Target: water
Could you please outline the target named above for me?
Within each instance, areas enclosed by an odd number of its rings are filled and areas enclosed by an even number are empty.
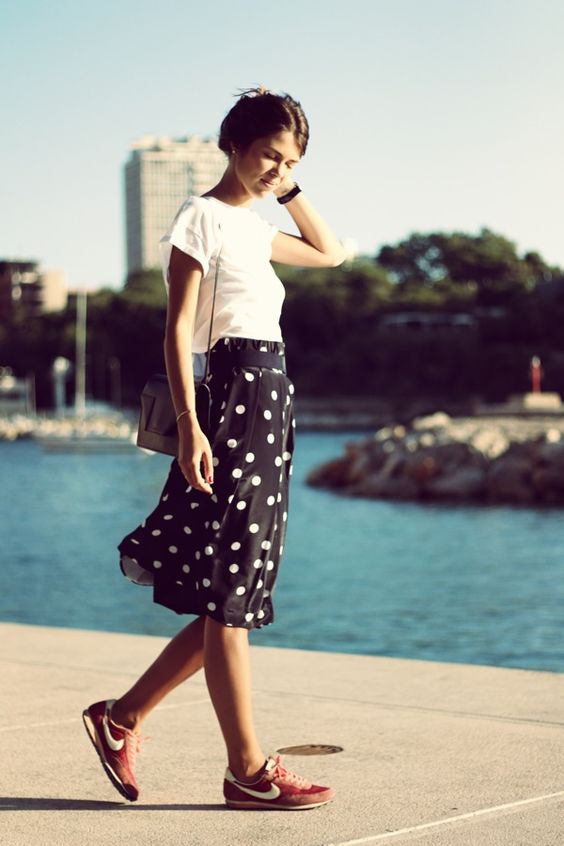
[[[252,642],[265,645],[564,671],[564,547],[561,510],[502,507],[439,506],[354,499],[306,486],[304,480],[310,467],[341,454],[344,442],[360,438],[358,433],[298,433],[291,487],[287,538],[274,600],[275,624],[251,633]],[[170,458],[134,450],[126,454],[67,455],[43,453],[32,440],[0,444],[2,590],[0,594],[0,620],[26,623],[165,635],[172,635],[190,619],[153,604],[151,589],[130,584],[120,573],[116,543],[154,508],[168,472]]]

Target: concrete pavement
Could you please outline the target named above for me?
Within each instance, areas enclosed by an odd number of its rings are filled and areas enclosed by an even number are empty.
[[[181,844],[188,846],[354,846],[415,843],[426,846],[556,846],[564,845],[564,675],[551,673],[252,646],[255,717],[266,752],[289,746],[324,744],[343,746],[342,753],[285,757],[284,764],[322,784],[335,786],[338,798],[328,806],[299,813],[276,811],[236,812],[224,807],[221,790],[226,757],[202,673],[178,688],[147,719],[142,732],[152,738],[145,742],[136,767],[142,794],[136,804],[123,801],[103,773],[82,725],[81,711],[89,702],[120,695],[163,648],[166,638],[1,623],[0,628],[0,763],[0,842],[9,846],[66,846],[95,846]]]

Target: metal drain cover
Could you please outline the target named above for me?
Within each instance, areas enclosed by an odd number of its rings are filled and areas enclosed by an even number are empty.
[[[276,750],[279,754],[298,755],[306,756],[311,755],[325,755],[337,753],[343,751],[343,747],[334,745],[312,744],[305,744],[307,745],[292,746],[284,747]]]

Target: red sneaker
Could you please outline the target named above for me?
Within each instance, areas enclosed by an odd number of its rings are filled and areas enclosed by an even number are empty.
[[[83,711],[82,717],[89,736],[98,753],[101,762],[107,775],[112,783],[123,796],[131,801],[138,799],[139,791],[134,772],[135,757],[140,750],[141,738],[138,733],[118,725],[111,718],[110,711],[115,699],[101,701],[91,705]]]
[[[315,785],[306,779],[284,768],[281,763],[281,755],[269,758],[255,781],[249,783],[238,781],[228,766],[225,773],[223,792],[227,806],[236,809],[265,809],[304,810],[320,806],[329,802],[334,798],[336,792],[332,788]]]

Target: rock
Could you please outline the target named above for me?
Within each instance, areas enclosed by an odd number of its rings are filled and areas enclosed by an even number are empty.
[[[485,489],[487,498],[491,501],[514,503],[526,503],[534,500],[535,494],[531,479],[532,467],[531,462],[526,456],[511,456],[506,453],[491,464],[487,471]]]
[[[532,472],[531,477],[532,485],[542,500],[553,502],[564,500],[564,464],[559,464],[552,466],[537,466]]]
[[[383,498],[413,500],[418,498],[419,490],[418,485],[411,479],[404,477],[397,477],[385,476],[380,473],[376,475],[368,477],[359,484],[346,491],[355,495],[376,498]]]
[[[477,499],[483,494],[486,475],[484,468],[476,466],[462,466],[449,473],[431,479],[424,484],[423,491],[424,495],[434,498],[457,500],[472,500]]]
[[[429,430],[446,428],[451,424],[451,420],[450,416],[443,412],[436,412],[436,413],[416,419],[412,424],[414,429],[419,430]]]
[[[312,469],[306,477],[306,484],[313,486],[341,488],[347,485],[348,473],[348,461],[344,456],[330,461]]]

